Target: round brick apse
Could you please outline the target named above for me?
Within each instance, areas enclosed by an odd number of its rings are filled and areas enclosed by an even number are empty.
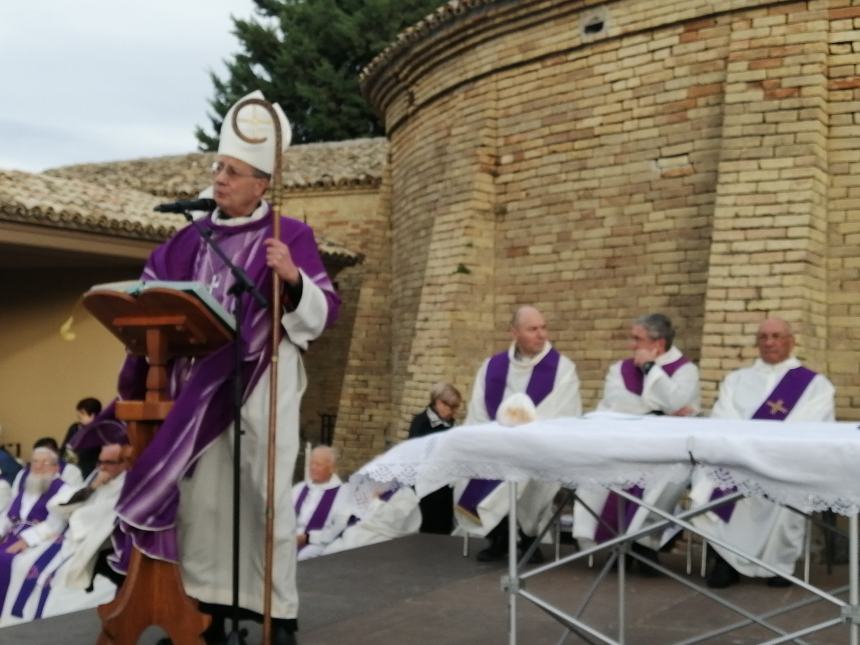
[[[860,153],[856,144],[860,129],[860,9],[847,0],[801,2],[648,0],[604,2],[545,0],[473,0],[449,3],[403,33],[361,73],[362,91],[383,119],[389,140],[393,410],[404,419],[408,411],[400,402],[417,400],[439,377],[468,386],[481,359],[508,343],[507,322],[516,304],[533,303],[545,311],[555,345],[578,364],[586,410],[598,401],[607,365],[625,355],[630,321],[641,313],[663,311],[676,322],[678,346],[700,364],[704,406],[709,407],[724,374],[756,357],[753,337],[758,321],[775,314],[794,324],[800,358],[837,384],[839,416],[860,418],[860,308],[857,297],[860,273]]]

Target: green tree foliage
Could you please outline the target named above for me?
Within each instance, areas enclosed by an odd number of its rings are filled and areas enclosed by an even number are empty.
[[[260,88],[268,100],[279,103],[292,122],[294,142],[334,141],[382,134],[382,126],[360,93],[358,82],[359,72],[405,28],[417,22],[442,4],[444,0],[256,0],[255,16],[247,20],[233,18],[234,32],[241,44],[241,51],[226,62],[228,70],[225,78],[210,74],[216,92],[210,101],[211,133],[198,126],[195,133],[202,150],[216,150],[221,123],[229,107],[248,92]]]

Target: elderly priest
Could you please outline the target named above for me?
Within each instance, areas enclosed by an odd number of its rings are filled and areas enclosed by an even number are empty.
[[[770,318],[761,323],[756,336],[759,357],[752,366],[732,371],[723,381],[712,413],[713,417],[728,419],[754,419],[788,423],[799,421],[834,421],[834,388],[827,378],[802,365],[793,355],[795,340],[790,325],[780,318]],[[764,561],[784,574],[791,574],[802,549],[805,522],[802,516],[759,497],[750,497],[696,517],[692,521],[706,534],[710,534]],[[714,544],[716,556],[705,582],[712,587],[721,589],[737,582],[741,575],[767,578],[769,586],[785,586],[788,581]],[[703,476],[696,476],[691,494],[695,508],[720,497],[723,493]]]
[[[48,447],[34,448],[28,467],[21,471],[15,481],[12,492],[12,502],[0,519],[0,626],[12,617],[14,608],[26,603],[33,591],[34,583],[29,585],[28,580],[33,580],[50,567],[59,556],[62,534],[66,527],[66,518],[50,510],[50,502],[68,491],[69,487],[60,476],[59,455]]]

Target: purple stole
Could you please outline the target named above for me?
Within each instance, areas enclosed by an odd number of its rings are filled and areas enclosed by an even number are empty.
[[[179,358],[171,363],[169,381],[173,407],[153,439],[127,474],[117,506],[119,520],[114,537],[116,553],[112,563],[119,570],[125,570],[132,544],[151,557],[174,562],[180,561],[175,524],[179,501],[179,481],[190,472],[198,458],[225,429],[231,418],[234,347],[228,344],[195,361]],[[151,254],[143,271],[142,280],[200,281],[210,287],[212,295],[230,312],[235,298],[229,291],[233,278],[203,243],[194,227],[188,226],[180,230]],[[272,236],[272,216],[270,207],[264,218],[228,227],[213,220],[211,214],[200,221],[233,261],[245,271],[264,296],[271,294],[272,271],[266,266],[263,241]],[[245,293],[243,319],[237,322],[241,337],[243,360],[244,402],[271,362],[271,313]],[[281,240],[288,245],[294,261],[324,293],[328,306],[326,327],[336,319],[340,301],[321,261],[312,229],[298,220],[281,217]],[[70,441],[74,450],[94,447],[107,442],[124,441],[125,427],[114,418],[113,402],[90,424]],[[147,365],[144,357],[129,356],[119,375],[118,392],[122,400],[140,400],[145,392]]]
[[[63,480],[58,476],[52,481],[47,491],[40,496],[25,518],[21,517],[22,498],[25,493],[24,484],[29,473],[28,469],[20,480],[20,489],[7,512],[7,516],[15,525],[11,532],[0,542],[0,608],[4,604],[9,589],[13,561],[16,554],[6,554],[6,549],[17,541],[24,530],[45,520],[48,516],[47,504],[64,484]],[[34,587],[39,576],[60,550],[62,535],[58,537],[37,560],[29,571],[20,591],[13,610],[21,612]]]
[[[502,401],[506,385],[510,361],[507,350],[491,357],[486,370],[484,401],[489,418],[495,419],[499,407]],[[560,353],[553,348],[534,367],[527,387],[526,393],[537,407],[552,391],[560,359]]]
[[[783,421],[793,409],[806,389],[818,373],[802,366],[788,370],[767,398],[753,415],[752,420],[768,420]],[[712,509],[712,511],[725,522],[729,521],[733,513],[735,503],[730,503]],[[737,491],[735,487],[727,489],[715,488],[711,495],[710,502]]]
[[[306,532],[323,528],[331,511],[340,486],[336,486],[325,490],[305,529]],[[298,516],[304,503],[309,491],[309,487],[304,485],[294,505],[296,516]]]
[[[644,375],[641,370],[637,367],[632,359],[625,359],[621,365],[621,373],[626,389],[632,393],[641,396],[644,388]],[[690,362],[685,356],[681,356],[678,360],[659,367],[671,378],[677,370],[684,365]]]
[[[600,543],[617,535],[629,525],[638,509],[638,505],[622,498],[610,491],[600,514],[600,518],[595,534],[595,541]],[[645,376],[632,359],[628,358],[621,363],[621,373],[626,389],[632,393],[641,396],[644,388],[644,382]],[[684,355],[678,359],[660,367],[671,378],[684,365],[690,362]],[[642,500],[644,489],[639,486],[633,486],[624,490]],[[619,519],[618,499],[622,499],[621,514]]]
[[[495,355],[489,359],[486,372],[484,400],[488,416],[494,420],[503,399],[510,362],[508,350]],[[553,348],[534,366],[525,392],[537,407],[552,392],[560,360],[560,353]],[[502,482],[500,480],[471,479],[456,504],[459,508],[474,517],[478,517],[477,506]]]

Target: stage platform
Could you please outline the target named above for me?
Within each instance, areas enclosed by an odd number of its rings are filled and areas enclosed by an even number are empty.
[[[483,540],[473,540],[470,558],[461,557],[462,539],[443,536],[419,535],[300,563],[298,576],[301,599],[299,643],[303,645],[424,645],[428,644],[463,645],[500,644],[508,642],[506,596],[499,584],[507,563],[481,564],[474,557]],[[704,630],[737,621],[735,614],[665,578],[646,578],[634,573],[628,579],[627,643],[635,645],[660,645],[680,641]],[[95,609],[0,630],[0,645],[93,644],[100,630]],[[572,612],[598,571],[578,562],[529,581],[530,587],[552,602]],[[747,580],[720,593],[749,610],[762,611],[809,596],[797,588],[770,588],[762,581]],[[532,645],[560,643],[564,628],[532,605],[520,599],[518,615],[518,641]],[[616,623],[617,586],[610,576],[583,616],[613,634]],[[817,602],[793,614],[774,619],[774,623],[786,627],[832,616],[834,609]],[[758,627],[751,627],[707,642],[751,645],[769,639],[772,634]],[[846,584],[848,568],[842,565],[828,575],[824,567],[813,567],[812,579],[827,590]],[[848,643],[848,627],[840,626],[806,638],[804,643]],[[685,570],[682,554],[661,554],[661,559],[677,572]],[[152,645],[164,634],[152,627],[139,642]],[[260,643],[260,628],[250,623],[248,643]],[[585,642],[571,634],[564,643]],[[544,546],[547,557],[553,549]],[[704,583],[695,573],[692,579]]]

